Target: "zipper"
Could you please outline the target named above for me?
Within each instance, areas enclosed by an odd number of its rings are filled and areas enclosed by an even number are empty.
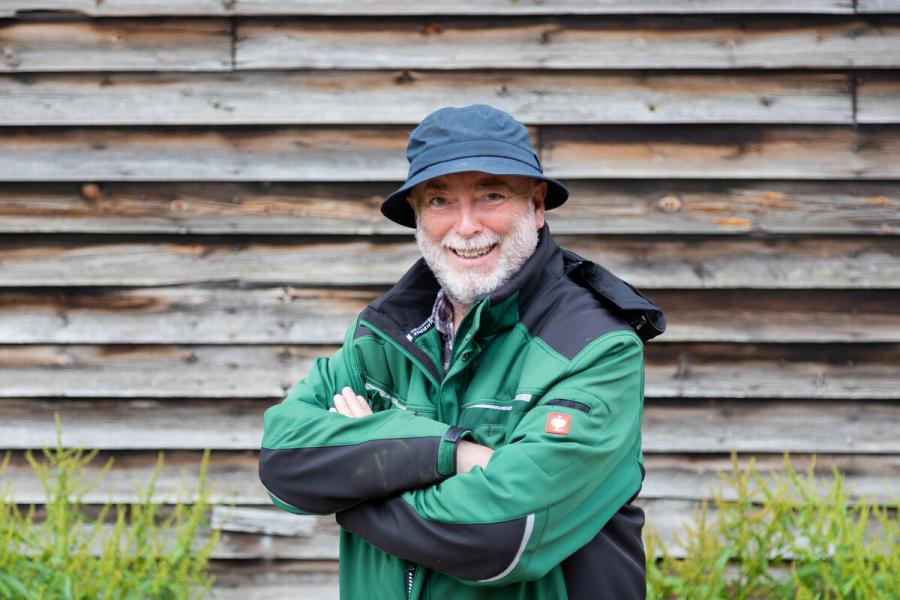
[[[406,596],[407,600],[411,599],[415,575],[417,569],[417,565],[413,564],[409,564],[406,569],[405,577],[406,591]]]

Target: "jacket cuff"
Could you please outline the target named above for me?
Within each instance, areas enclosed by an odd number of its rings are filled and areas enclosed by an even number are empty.
[[[456,455],[457,447],[464,437],[471,436],[471,431],[457,427],[452,426],[447,429],[439,443],[438,450],[438,472],[441,477],[449,477],[456,474]]]

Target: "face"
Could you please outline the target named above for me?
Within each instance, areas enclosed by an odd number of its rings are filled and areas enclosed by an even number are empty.
[[[491,292],[515,274],[532,254],[537,243],[537,232],[543,225],[546,184],[527,177],[494,175],[476,172],[466,172],[438,177],[418,185],[408,199],[416,212],[416,239],[427,263],[454,305],[470,306],[477,296]]]

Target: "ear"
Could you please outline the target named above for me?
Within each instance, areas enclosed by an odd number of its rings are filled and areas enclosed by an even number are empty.
[[[534,186],[534,190],[532,196],[532,201],[534,205],[535,225],[536,229],[541,229],[544,224],[545,198],[547,191],[547,183],[543,181],[539,181]]]

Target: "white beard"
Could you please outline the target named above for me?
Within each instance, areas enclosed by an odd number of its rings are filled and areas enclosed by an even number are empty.
[[[458,308],[470,307],[477,297],[494,291],[508,281],[524,264],[533,253],[538,243],[538,233],[535,227],[533,203],[529,203],[530,210],[523,212],[510,234],[502,239],[497,233],[487,232],[467,239],[450,232],[441,240],[435,240],[426,235],[421,227],[417,227],[416,239],[423,256],[451,303]],[[455,264],[447,254],[447,248],[464,249],[484,248],[499,243],[496,251],[500,253],[494,267],[463,267]]]

